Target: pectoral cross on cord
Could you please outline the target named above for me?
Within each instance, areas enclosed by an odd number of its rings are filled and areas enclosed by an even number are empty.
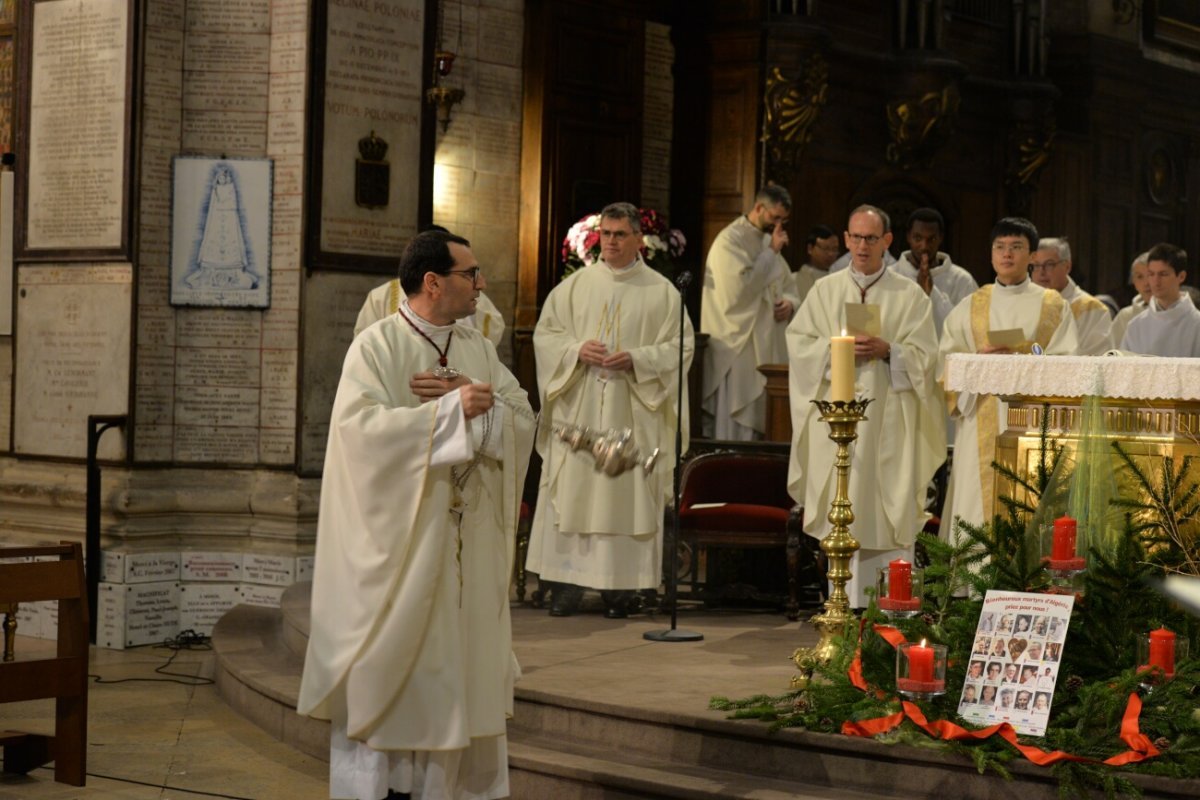
[[[440,367],[447,367],[448,363],[448,354],[452,341],[454,329],[450,329],[446,344],[444,349],[438,347],[431,337],[418,327],[416,323],[407,316],[402,310],[398,310],[398,312],[412,328],[417,333],[429,343],[439,355],[438,362]]]
[[[867,291],[875,285],[883,277],[886,267],[881,267],[879,275],[867,285],[858,287],[860,291],[860,302],[864,304],[866,303],[866,299]],[[448,350],[449,345],[447,345]]]

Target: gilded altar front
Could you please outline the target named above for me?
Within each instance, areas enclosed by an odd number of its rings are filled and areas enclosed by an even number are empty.
[[[997,395],[1003,399],[1001,420],[1006,424],[996,443],[995,460],[1021,474],[1035,474],[1040,455],[1043,420],[1049,437],[1065,448],[1067,457],[1073,458],[1084,432],[1084,398],[1100,397],[1100,424],[1090,433],[1107,442],[1117,442],[1153,479],[1161,475],[1164,455],[1172,457],[1177,465],[1188,455],[1200,457],[1200,360],[1150,357],[1107,357],[955,354],[947,357],[943,375],[946,390]],[[1116,452],[1110,450],[1119,493],[1127,494],[1134,490]],[[997,473],[994,497],[1015,496],[1012,483]],[[1004,511],[997,499],[995,511]]]
[[[1200,458],[1200,400],[1186,401],[1106,398],[1101,400],[1102,432],[1094,433],[1108,442],[1119,442],[1121,447],[1149,475],[1157,477],[1162,473],[1162,457],[1171,456],[1177,465],[1188,455]],[[1042,424],[1045,417],[1048,436],[1066,449],[1066,457],[1073,458],[1083,432],[1082,397],[1011,396],[1007,398],[1007,430],[997,438],[996,461],[1012,467],[1017,473],[1034,474],[1040,457]],[[1118,455],[1113,450],[1111,460],[1119,492],[1127,495],[1133,489]],[[997,472],[995,497],[1014,496],[1015,487]],[[1004,510],[997,499],[995,512],[1000,513]]]

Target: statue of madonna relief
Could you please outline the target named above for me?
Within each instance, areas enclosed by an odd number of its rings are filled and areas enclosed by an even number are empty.
[[[248,270],[250,266],[243,231],[243,216],[239,201],[236,181],[228,165],[219,163],[216,168],[208,204],[203,217],[201,239],[194,268],[184,279],[190,288],[207,289],[254,289],[259,281],[258,276]]]

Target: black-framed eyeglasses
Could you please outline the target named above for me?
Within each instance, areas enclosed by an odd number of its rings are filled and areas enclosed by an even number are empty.
[[[478,283],[478,280],[481,274],[481,268],[477,266],[472,268],[461,270],[450,270],[445,274],[452,274],[461,275],[468,278],[472,283],[474,285]]]
[[[869,246],[873,246],[879,242],[883,237],[876,235],[865,235],[854,233],[847,233],[846,235],[849,240],[855,243],[864,243]]]

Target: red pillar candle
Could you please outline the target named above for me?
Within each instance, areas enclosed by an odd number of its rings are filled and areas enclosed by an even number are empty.
[[[896,559],[889,562],[888,598],[894,600],[910,600],[912,596],[912,564],[902,559]]]
[[[915,682],[932,682],[934,678],[934,649],[925,645],[925,639],[920,644],[907,647],[906,654],[909,660],[909,666],[908,679]]]
[[[1149,666],[1161,668],[1164,673],[1169,676],[1175,673],[1175,653],[1176,635],[1168,629],[1160,628],[1149,633]]]
[[[1075,519],[1064,515],[1054,521],[1052,553],[1051,558],[1054,561],[1066,561],[1076,558],[1077,523]]]

